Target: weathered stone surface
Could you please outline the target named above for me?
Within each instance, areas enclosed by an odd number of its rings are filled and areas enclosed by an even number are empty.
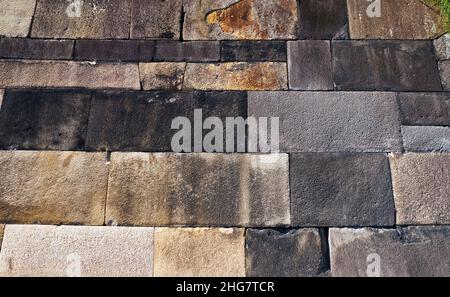
[[[93,0],[89,0],[77,1],[81,4],[79,18],[76,9],[74,9],[75,5],[65,1],[43,0],[39,0],[37,4],[31,34],[32,37],[41,38],[49,38],[90,39],[124,39],[129,38],[129,25],[130,1]]]
[[[227,63],[210,64],[192,63],[188,63],[186,70],[184,84],[184,88],[190,89],[209,90],[282,90],[287,89],[287,68],[285,63],[273,62],[260,62],[250,63],[238,62],[236,63],[231,62]]]
[[[421,154],[391,155],[390,159],[393,183],[395,204],[397,213],[397,225],[417,225],[450,224],[450,154],[446,153],[427,153]]]
[[[104,217],[108,172],[106,154],[102,153],[23,151],[0,151],[0,158],[0,214],[0,222],[7,223],[20,223],[29,224],[33,223],[50,224],[69,224],[102,225],[104,221]]]
[[[79,87],[97,89],[111,88],[130,89],[140,89],[138,64],[97,64],[81,62],[64,61],[16,61],[0,60],[0,87],[20,88],[43,87],[64,87],[68,88],[75,87]]]
[[[172,0],[168,1],[160,0],[131,0],[131,25],[130,32],[131,38],[141,39],[144,38],[153,38],[151,39],[165,38],[180,39],[180,22],[182,11],[182,0]]]
[[[218,41],[201,41],[181,42],[173,41],[161,40],[156,43],[156,50],[154,61],[182,61],[197,62],[220,61],[220,46]]]
[[[288,41],[288,59],[289,81],[289,88],[296,90],[333,90],[333,83],[331,59],[330,41],[318,40],[316,41]]]
[[[140,63],[139,65],[140,79],[144,90],[181,90],[184,78],[186,63],[161,62],[157,63]]]
[[[408,152],[427,152],[432,151],[443,152],[445,151],[450,152],[450,127],[422,126],[402,126],[402,136],[405,150]]]
[[[288,157],[284,154],[278,155],[218,154],[176,154],[112,153],[106,217],[107,224],[161,226],[175,225],[204,226],[276,226],[290,224],[289,205]]]
[[[4,101],[3,107],[0,113],[0,148],[5,149],[26,149],[49,150],[80,150],[84,149],[86,135],[91,101],[91,96],[89,92],[81,91],[59,90],[7,90]]]
[[[381,1],[379,17],[373,15],[374,10],[368,9],[370,5],[367,1],[353,0],[347,0],[350,28],[350,35],[352,39],[428,39],[433,38],[445,32],[443,20],[439,13],[420,0],[409,0]]]
[[[185,17],[183,31],[183,35],[186,40],[225,39],[252,39],[256,40],[279,39],[295,39],[298,22],[297,4],[295,0],[285,0],[281,1],[275,0],[226,0],[222,1],[210,0],[203,1],[191,0],[183,0],[184,5]]]
[[[318,229],[303,229],[287,230],[284,232],[266,229],[264,230],[248,229],[246,233],[246,276],[255,277],[293,277],[316,276],[324,272],[327,268],[328,264],[325,257],[326,252],[325,243],[321,241],[321,237]]]
[[[31,24],[36,2],[36,0],[0,0],[0,36],[17,37],[25,37],[28,35]]]
[[[262,117],[280,117],[280,149],[284,152],[387,152],[401,150],[399,116],[395,93],[370,92],[249,92],[249,116]]]
[[[292,226],[390,226],[395,224],[395,213],[389,165],[389,160],[385,154],[348,153],[317,154],[305,153],[301,154],[290,154],[290,178]]]
[[[0,224],[0,252],[1,250],[2,245],[4,230],[4,225]]]
[[[221,61],[226,62],[240,61],[247,62],[262,62],[266,61],[279,62],[287,62],[287,47],[285,41],[221,41]]]
[[[433,41],[435,42],[434,43],[435,50],[438,60],[450,60],[450,33],[448,33]]]
[[[338,277],[372,276],[393,277],[415,277],[450,276],[450,266],[448,262],[450,258],[450,229],[446,227],[433,227],[424,226],[420,227],[410,227],[394,229],[375,229],[371,228],[357,229],[330,229],[330,242],[332,275]],[[379,268],[376,267],[379,262]]]
[[[153,276],[153,244],[154,228],[121,228],[111,227],[57,226],[6,225],[3,248],[0,257],[0,275],[4,276],[61,277],[71,276],[94,277],[122,277]]]
[[[92,150],[127,151],[148,151],[163,152],[172,151],[171,143],[173,135],[178,131],[171,129],[172,120],[180,116],[190,118],[193,128],[194,118],[194,109],[202,109],[203,117],[220,117],[224,123],[226,117],[247,117],[247,95],[242,92],[170,92],[166,91],[158,92],[118,92],[106,91],[95,93],[92,106],[86,145],[87,149]],[[209,131],[202,131],[205,136]]]
[[[405,125],[417,126],[421,125],[430,126],[435,125],[450,126],[450,93],[400,93],[398,98],[402,117],[402,124]]]
[[[4,93],[4,90],[2,89],[0,89],[0,111],[2,109],[2,105]]]
[[[74,42],[70,40],[45,40],[37,39],[15,38],[2,38],[0,41],[0,58],[29,59],[46,59],[51,60],[68,59],[72,59],[73,44]]]
[[[301,0],[299,6],[299,38],[304,39],[348,39],[348,28],[347,5],[345,0]]]
[[[439,63],[439,67],[442,85],[445,91],[450,91],[450,61],[442,61],[440,62]]]
[[[75,60],[88,60],[111,61],[139,61],[143,62],[148,61],[153,61],[155,41],[123,40],[77,40],[75,48]]]
[[[245,240],[244,229],[208,228],[156,228],[155,233],[154,276],[161,277],[173,276],[186,277],[241,277],[245,276]]]
[[[341,90],[380,90],[403,91],[441,91],[442,89],[439,79],[439,75],[434,56],[431,42],[427,41],[333,41],[333,72],[336,89]]]

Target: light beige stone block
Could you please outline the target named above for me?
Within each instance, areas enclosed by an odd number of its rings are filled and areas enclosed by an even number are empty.
[[[140,79],[142,83],[144,90],[181,90],[183,83],[186,63],[180,63],[163,62],[159,63],[140,63],[139,65]]]
[[[29,32],[36,3],[36,0],[0,0],[0,36],[15,37],[26,37]]]

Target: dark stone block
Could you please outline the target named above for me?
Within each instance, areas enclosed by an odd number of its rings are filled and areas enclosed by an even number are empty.
[[[166,152],[171,151],[171,139],[176,131],[171,129],[172,120],[179,116],[189,117],[193,128],[193,119],[194,109],[202,109],[204,118],[211,116],[220,117],[225,123],[225,117],[247,116],[247,97],[245,92],[170,92],[166,91],[144,92],[122,92],[104,91],[95,93],[92,105],[86,146],[88,150],[133,151],[143,151]]]
[[[85,142],[91,99],[90,92],[69,90],[6,90],[0,114],[0,148],[5,149],[58,150],[83,150]]]
[[[347,8],[346,0],[299,0],[299,31],[298,35],[300,39],[349,39]]]
[[[38,60],[43,59],[53,60],[68,59],[72,59],[73,47],[74,40],[45,40],[37,39],[15,38],[2,38],[0,41],[0,58],[25,59],[34,59]]]
[[[287,59],[287,46],[285,41],[221,41],[221,61],[226,62],[240,61],[247,62],[273,61],[274,62],[285,62]]]
[[[450,126],[450,93],[400,93],[398,96],[401,115],[403,125],[418,126],[431,126],[435,125],[446,126]]]
[[[291,207],[293,226],[389,226],[394,225],[395,213],[390,173],[389,160],[385,154],[339,153],[329,153],[317,154],[312,153],[300,154],[291,154],[290,165]]]
[[[333,71],[336,89],[339,90],[375,90],[398,91],[442,91],[437,64],[435,60],[431,41],[332,41],[333,65]]]
[[[325,256],[327,252],[326,243],[322,241],[319,230],[315,229],[307,229],[291,230],[284,232],[269,229],[263,230],[248,229],[246,233],[246,275],[252,277],[287,277],[316,276],[325,273],[328,268],[328,262]]]
[[[155,41],[124,40],[77,40],[75,46],[75,60],[88,60],[111,61],[138,61],[143,62],[152,61],[154,53]]]
[[[183,61],[192,62],[197,62],[220,61],[220,46],[218,41],[202,41],[182,42],[163,40],[159,40],[156,44],[155,57],[154,61],[168,61],[179,62]]]
[[[288,42],[288,57],[289,85],[290,89],[299,90],[333,90],[333,84],[331,58],[330,41],[321,40],[309,41],[292,41]]]

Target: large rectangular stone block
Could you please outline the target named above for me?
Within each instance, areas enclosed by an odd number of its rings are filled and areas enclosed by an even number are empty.
[[[427,1],[415,0],[401,0],[375,1],[347,0],[348,10],[350,25],[350,34],[352,39],[429,39],[444,33],[445,29],[444,19],[439,13],[438,9],[433,9]]]
[[[108,174],[108,167],[105,153],[60,152],[36,151],[0,151],[0,158],[0,214],[0,222],[26,224],[38,223],[43,224],[70,224],[103,225],[104,221],[105,204]]]
[[[421,227],[411,227],[392,229],[375,229],[371,228],[359,229],[330,229],[330,247],[332,276],[341,277],[363,277],[367,276],[396,277],[450,277],[450,266],[448,261],[450,257],[450,229],[446,226],[439,227],[423,226]]]
[[[268,229],[258,230],[249,228],[246,232],[246,276],[253,277],[295,277],[316,276],[326,272],[328,264],[326,257],[326,243],[322,239],[318,229],[297,229],[280,231]]]
[[[330,42],[325,40],[317,40],[313,41],[288,41],[288,60],[289,82],[289,88],[295,90],[333,90],[333,83],[331,59],[331,53]]]
[[[287,70],[286,63],[274,62],[255,62],[251,63],[239,62],[229,62],[227,63],[210,64],[202,63],[188,63],[186,69],[185,78],[183,86],[187,89],[210,90],[283,90],[287,89]]]
[[[421,154],[391,155],[390,159],[392,174],[394,194],[398,225],[419,225],[450,224],[450,153],[427,153]]]
[[[154,54],[155,41],[143,40],[77,40],[75,46],[75,51],[74,56],[76,60],[114,61],[138,61],[143,62],[148,61],[152,61]]]
[[[38,39],[16,38],[2,38],[0,41],[0,58],[26,59],[47,60],[64,60],[72,59],[73,51],[74,41],[70,40],[50,40]]]
[[[134,89],[140,90],[138,64],[118,64],[108,63],[98,64],[85,62],[59,61],[16,61],[0,60],[0,87],[7,88],[31,88],[35,87],[76,88],[109,89],[107,88]]]
[[[3,106],[0,112],[0,148],[5,149],[25,149],[48,150],[83,150],[86,138],[91,100],[91,94],[86,91],[64,90],[7,90],[5,96]]]
[[[437,125],[442,126],[450,126],[450,93],[444,93],[400,93],[398,96],[400,109],[402,117],[402,124],[416,126],[422,125],[429,126]]]
[[[137,39],[154,39],[165,38],[178,39],[180,38],[182,10],[182,0],[172,0],[168,1],[154,0],[131,0],[130,38]]]
[[[134,151],[144,151],[167,152],[172,151],[172,138],[177,131],[171,129],[172,121],[177,117],[181,116],[189,118],[193,129],[194,125],[194,109],[202,109],[202,117],[219,117],[225,123],[225,117],[247,117],[247,101],[246,94],[241,92],[170,92],[166,91],[144,92],[123,92],[103,91],[94,93],[86,145],[87,150]],[[202,135],[206,135],[209,130],[204,130]],[[193,140],[191,147],[195,146]]]
[[[182,88],[186,66],[186,63],[182,62],[157,62],[153,63],[139,63],[139,70],[141,83],[143,90],[181,90]]]
[[[31,36],[35,38],[56,38],[79,39],[124,39],[129,38],[129,25],[130,1],[114,0],[97,0],[69,1],[38,0],[31,32]]]
[[[24,37],[28,36],[31,24],[36,3],[36,0],[0,0],[0,36],[17,37]]]
[[[441,91],[442,89],[439,79],[439,74],[435,59],[431,41],[382,41],[378,40],[366,41],[340,41],[332,41],[333,52],[333,71],[335,86],[337,90],[374,90],[397,91]]]
[[[181,42],[175,41],[159,40],[156,44],[154,61],[169,61],[206,62],[214,62],[220,60],[220,45],[218,41],[199,41]]]
[[[214,40],[247,39],[257,40],[278,39],[295,39],[298,23],[297,1],[293,0],[226,0],[222,1],[210,0],[203,1],[191,0],[183,0],[185,15],[183,30],[183,37],[187,40],[201,40],[210,39]]]
[[[281,226],[290,224],[289,203],[288,155],[208,154],[176,154],[112,153],[106,217],[108,224],[157,226],[271,226]]]
[[[285,41],[221,41],[221,61],[226,62],[240,61],[247,62],[262,62],[266,61],[279,62],[287,62],[287,46]]]
[[[156,228],[155,233],[154,276],[161,277],[175,276],[182,277],[241,277],[245,276],[245,235],[244,229],[210,228]]]
[[[296,153],[290,155],[290,179],[292,226],[391,226],[395,224],[395,212],[390,173],[389,160],[385,154],[357,153]]]
[[[422,126],[402,126],[402,137],[404,145],[405,151],[410,152],[450,152],[450,127]]]
[[[41,277],[134,277],[153,276],[153,244],[154,228],[125,228],[111,227],[57,226],[6,225],[3,247],[0,256],[0,276]]]
[[[399,115],[395,93],[356,92],[249,92],[249,116],[262,117],[280,117],[280,149],[284,152],[388,152],[401,150]]]

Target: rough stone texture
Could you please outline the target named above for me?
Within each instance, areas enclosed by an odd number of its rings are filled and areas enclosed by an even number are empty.
[[[95,39],[124,39],[129,38],[129,16],[130,8],[129,1],[89,0],[83,0],[82,3],[80,17],[70,17],[67,11],[70,3],[66,1],[43,0],[39,0],[37,4],[31,33],[31,37],[42,38]]]
[[[301,0],[299,7],[299,33],[298,35],[300,39],[348,39],[348,28],[347,5],[345,0]]]
[[[4,242],[0,258],[0,275],[4,276],[61,277],[71,276],[94,277],[122,277],[153,276],[153,244],[154,228],[127,228],[72,226],[41,226],[19,225],[6,225]]]
[[[2,89],[0,89],[0,111],[2,108],[3,98],[4,94],[4,90]]]
[[[395,93],[367,92],[249,92],[249,116],[262,117],[280,117],[280,149],[284,152],[379,152],[401,151],[399,116]]]
[[[77,40],[75,50],[75,60],[87,60],[110,61],[139,61],[143,62],[148,61],[153,61],[155,41],[123,40]]]
[[[440,62],[439,63],[439,67],[442,85],[445,91],[450,91],[450,61],[442,61]]]
[[[73,46],[74,42],[70,40],[44,40],[20,38],[4,38],[0,40],[0,58],[29,59],[46,59],[50,60],[71,59],[72,57]]]
[[[323,40],[317,41],[288,41],[288,59],[289,81],[289,88],[296,90],[333,90],[333,83],[331,59],[331,55],[330,42]]]
[[[397,214],[397,225],[419,225],[450,224],[450,154],[446,153],[427,153],[421,154],[391,155],[390,159],[393,182],[394,195]]]
[[[0,252],[1,250],[2,244],[4,231],[4,227],[5,225],[0,224]]]
[[[171,142],[176,130],[171,129],[172,120],[179,116],[190,118],[193,128],[194,118],[194,109],[202,109],[203,118],[212,117],[219,117],[224,123],[226,117],[247,117],[247,95],[242,92],[170,92],[166,91],[158,92],[120,92],[104,91],[95,93],[92,106],[86,145],[88,150],[131,151],[148,151],[165,152],[172,151]],[[204,130],[203,136],[210,131]]]
[[[297,1],[293,0],[285,0],[281,1],[275,0],[226,0],[222,1],[210,0],[203,1],[191,0],[183,0],[184,5],[185,17],[183,31],[183,35],[186,40],[225,39],[225,40],[236,39],[251,39],[256,40],[279,39],[295,39],[298,22]]]
[[[131,89],[140,89],[138,64],[98,64],[85,62],[59,61],[16,61],[0,60],[0,87],[19,88],[46,87],[78,87],[98,89],[110,88]]]
[[[86,136],[91,100],[90,92],[63,90],[7,90],[4,101],[3,107],[0,113],[0,149],[26,149],[49,150],[83,150]]]
[[[436,55],[438,59],[439,60],[450,60],[450,33],[448,33],[433,41],[435,42],[434,44]]]
[[[26,224],[36,223],[43,224],[69,224],[102,225],[104,221],[104,217],[108,170],[105,153],[101,153],[27,151],[0,151],[0,158],[0,214],[0,222]]]
[[[325,271],[327,265],[325,243],[321,241],[321,237],[318,229],[308,229],[288,230],[284,232],[266,229],[262,230],[248,229],[246,233],[246,276],[253,277],[296,277],[315,276],[319,275]]]
[[[162,0],[131,0],[131,25],[130,32],[131,38],[139,39],[146,38],[158,39],[159,38],[165,38],[180,39],[180,22],[182,11],[182,0],[172,0],[168,1]]]
[[[227,63],[211,64],[189,63],[187,66],[185,76],[184,87],[188,89],[211,90],[282,90],[287,89],[287,68],[285,63],[273,62],[250,63],[238,62],[236,63],[231,62]]]
[[[285,41],[221,41],[221,61],[226,62],[240,61],[247,62],[262,62],[266,61],[279,62],[287,62],[287,47]]]
[[[435,125],[450,126],[450,93],[400,93],[398,98],[402,117],[402,124],[405,125],[417,126],[421,125],[430,126]]]
[[[36,0],[0,0],[0,36],[17,37],[25,37],[28,35],[35,7]]]
[[[450,152],[450,127],[420,126],[402,126],[402,136],[405,150],[408,152],[428,152],[430,151],[445,152],[443,151]]]
[[[445,32],[443,19],[438,12],[428,6],[422,0],[410,0],[382,1],[381,6],[380,17],[370,17],[367,12],[369,5],[368,1],[354,0],[347,0],[350,29],[350,35],[352,39],[428,39],[433,38]]]
[[[335,85],[337,90],[379,90],[402,91],[441,91],[442,89],[439,79],[439,74],[434,56],[431,42],[427,41],[381,41],[333,41],[333,70]]]
[[[338,277],[372,276],[376,270],[377,260],[371,256],[375,253],[379,255],[379,275],[383,277],[413,277],[450,276],[450,266],[448,261],[450,257],[450,229],[446,227],[431,227],[424,226],[393,229],[375,229],[371,228],[359,229],[330,229],[330,242],[332,275]]]
[[[112,153],[106,219],[108,224],[160,226],[174,225],[205,226],[276,226],[290,224],[289,205],[288,157],[284,154],[278,155],[218,154],[176,154]]]
[[[156,228],[155,233],[154,276],[159,277],[175,276],[182,277],[241,277],[245,276],[245,240],[244,229],[208,228]]]
[[[220,46],[218,41],[200,41],[184,42],[170,41],[164,40],[162,41],[157,41],[156,46],[155,61],[182,61],[197,62],[220,61]]]
[[[186,63],[161,62],[159,63],[143,63],[139,64],[140,79],[144,90],[181,90],[184,79],[184,75],[186,66]]]
[[[290,154],[290,179],[292,226],[390,226],[395,224],[395,213],[389,165],[389,160],[385,154],[345,153],[321,154],[304,153],[302,154]]]

